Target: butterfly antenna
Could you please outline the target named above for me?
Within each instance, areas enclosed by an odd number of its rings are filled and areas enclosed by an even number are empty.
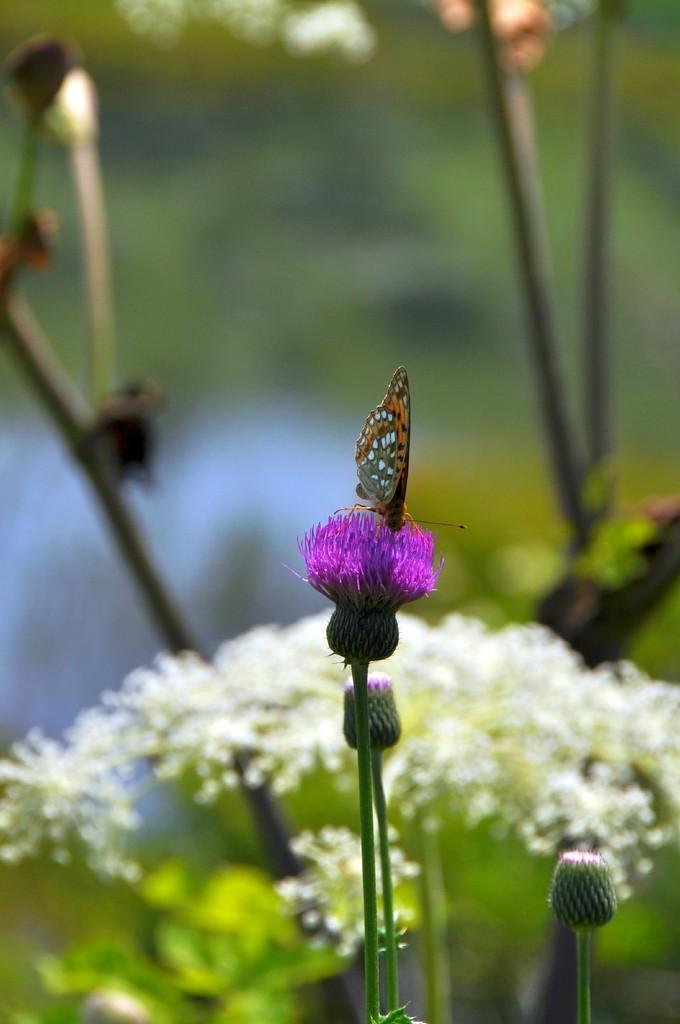
[[[466,524],[459,524],[444,522],[435,521],[417,520],[414,519],[413,522],[423,525],[432,525],[441,526],[460,529],[465,530],[468,528]]]

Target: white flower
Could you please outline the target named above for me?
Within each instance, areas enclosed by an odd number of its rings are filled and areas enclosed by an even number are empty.
[[[347,829],[327,826],[317,833],[306,831],[292,841],[294,851],[306,862],[306,869],[301,876],[286,879],[276,885],[291,914],[300,915],[310,929],[324,925],[314,940],[321,945],[331,940],[341,955],[352,955],[363,942],[363,903],[361,854],[359,837]],[[409,910],[399,904],[399,883],[418,875],[418,865],[407,860],[400,849],[391,845],[390,854],[393,882],[396,892],[396,911],[401,924],[409,924]]]
[[[287,8],[286,0],[205,0],[205,14],[220,22],[236,36],[253,45],[263,45],[273,42],[277,36],[282,18]]]
[[[128,784],[129,764],[117,769],[110,766],[110,754],[105,764],[92,760],[78,748],[54,742],[35,730],[24,741],[13,744],[11,760],[0,761],[0,784],[5,792],[0,807],[0,859],[11,864],[38,853],[44,845],[49,845],[56,860],[65,863],[70,859],[70,844],[74,835],[80,838],[88,850],[92,865],[103,872],[133,880],[138,874],[137,866],[123,854],[121,838],[138,824]]]
[[[185,0],[115,0],[119,11],[129,22],[133,29],[143,35],[147,35],[160,45],[166,45],[174,42],[190,16],[190,4]]]
[[[334,0],[287,14],[283,22],[282,37],[284,44],[294,56],[304,56],[329,52],[334,52],[352,61],[359,62],[365,61],[373,54],[376,43],[375,32],[368,23],[361,8],[350,0]]]

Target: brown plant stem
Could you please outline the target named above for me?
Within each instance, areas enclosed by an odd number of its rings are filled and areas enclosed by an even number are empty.
[[[495,119],[509,201],[529,330],[528,337],[541,418],[560,509],[571,527],[576,545],[582,548],[587,540],[588,526],[581,495],[581,476],[568,412],[553,311],[551,271],[542,207],[540,183],[533,140],[532,124],[524,80],[505,63],[493,30],[488,0],[477,0],[482,48],[491,105]]]
[[[641,575],[617,590],[605,590],[593,581],[567,574],[560,584],[543,599],[537,611],[537,619],[567,641],[584,659],[587,665],[594,667],[604,662],[615,661],[625,656],[631,640],[666,596],[680,575],[680,522],[670,528]]]
[[[125,561],[136,578],[149,611],[172,650],[198,650],[198,645],[157,571],[144,541],[122,499],[106,462],[100,457],[95,446],[84,444],[90,424],[87,408],[54,356],[51,348],[25,302],[14,292],[5,293],[2,314],[2,327],[16,358],[92,486],[102,506]]]
[[[533,1018],[534,1024],[573,1024],[576,1017],[577,1004],[576,983],[576,951],[572,932],[557,922],[553,920],[550,939],[546,949],[546,958],[541,979],[536,1011]]]

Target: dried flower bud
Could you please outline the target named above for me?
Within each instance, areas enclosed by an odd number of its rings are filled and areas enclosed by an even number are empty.
[[[602,855],[596,852],[575,850],[561,853],[553,878],[550,899],[553,912],[560,923],[575,931],[588,931],[606,924],[611,920],[617,910],[617,902],[608,867]]]
[[[47,124],[52,134],[65,145],[75,145],[96,138],[98,131],[98,103],[95,85],[90,75],[82,67],[75,67],[66,75],[49,111]]]
[[[376,751],[381,751],[396,745],[401,735],[401,724],[394,696],[391,679],[387,674],[379,672],[369,674],[367,682],[369,727],[371,748]],[[354,688],[351,679],[346,685],[344,695],[344,709],[343,732],[347,744],[353,749],[357,749]]]
[[[31,119],[39,121],[50,106],[58,92],[67,73],[78,64],[78,52],[73,44],[44,35],[40,35],[31,39],[10,54],[6,63],[10,85],[10,95]]]
[[[95,423],[86,436],[84,443],[101,445],[117,476],[121,479],[133,477],[144,480],[150,480],[154,445],[153,415],[160,400],[160,391],[152,381],[128,384],[105,398],[99,407]]]
[[[151,1019],[147,1011],[138,1000],[126,993],[114,990],[102,990],[91,995],[85,1000],[82,1009],[82,1016],[84,1024],[151,1024]]]
[[[503,47],[506,58],[516,67],[527,69],[539,62],[543,55],[547,38],[552,28],[551,14],[542,0],[489,0],[493,27]],[[461,32],[471,27],[476,18],[474,0],[437,0],[438,12],[443,25],[452,32]]]

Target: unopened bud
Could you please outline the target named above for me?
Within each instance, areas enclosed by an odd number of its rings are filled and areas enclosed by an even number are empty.
[[[124,992],[113,990],[101,990],[90,995],[85,1001],[82,1008],[82,1014],[83,1024],[151,1024],[151,1019],[147,1011],[138,1000]]]
[[[379,751],[393,747],[398,741],[401,734],[401,725],[390,677],[381,671],[369,674],[367,683],[368,691],[368,706],[370,741],[372,750]],[[347,743],[353,750],[357,748],[354,687],[350,679],[345,688],[343,732]]]
[[[575,850],[561,853],[552,882],[550,901],[553,912],[560,923],[575,931],[588,931],[606,924],[611,920],[617,910],[617,902],[608,867],[602,855],[596,852]]]
[[[10,84],[10,95],[24,112],[34,121],[40,120],[52,103],[59,90],[66,75],[79,62],[76,47],[70,43],[41,34],[33,38],[12,52],[7,59],[6,65]]]
[[[75,145],[96,138],[98,131],[98,105],[95,85],[90,75],[82,67],[75,67],[66,75],[47,116],[47,124],[50,131],[58,140],[66,145]]]
[[[399,640],[398,624],[394,611],[388,607],[370,608],[356,608],[351,605],[337,604],[327,627],[327,641],[332,651],[345,659],[346,663],[365,663],[382,660],[390,657],[396,648]]]

